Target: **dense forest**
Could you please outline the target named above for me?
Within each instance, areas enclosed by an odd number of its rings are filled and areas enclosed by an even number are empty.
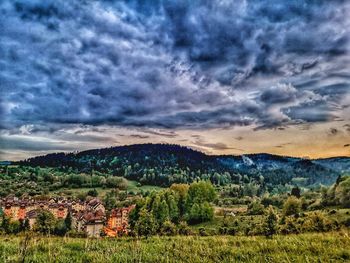
[[[257,182],[265,187],[271,188],[272,186],[290,184],[297,185],[303,187],[322,184],[327,185],[333,184],[338,176],[350,170],[350,158],[345,157],[317,160],[312,160],[264,154],[253,154],[238,156],[211,156],[189,148],[176,145],[162,144],[138,144],[133,145],[91,150],[75,153],[55,153],[33,158],[19,162],[22,165],[58,168],[63,171],[70,171],[76,173],[84,173],[89,174],[95,171],[115,176],[122,176],[128,179],[136,180],[143,184],[150,184],[162,186],[169,186],[174,183],[188,183],[198,180],[209,180],[216,185],[239,184],[244,183]]]

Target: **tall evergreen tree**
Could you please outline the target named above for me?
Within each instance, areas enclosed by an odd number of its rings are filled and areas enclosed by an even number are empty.
[[[71,230],[72,228],[72,219],[71,214],[72,213],[68,212],[65,218],[64,222],[67,229],[67,230]]]
[[[278,217],[275,211],[272,206],[269,206],[268,211],[268,212],[265,223],[265,236],[269,238],[273,236],[273,235],[277,233],[278,223]]]
[[[8,216],[7,217],[5,213],[2,214],[2,219],[1,226],[2,230],[6,233],[9,233],[10,231],[10,218]]]
[[[169,213],[169,217],[172,222],[178,222],[180,217],[178,204],[175,199],[174,194],[175,196],[175,192],[174,192],[168,196],[168,203]]]
[[[139,213],[139,217],[136,224],[135,225],[135,230],[138,235],[143,236],[149,236],[155,234],[158,227],[157,223],[152,213],[150,213],[144,208],[142,208]]]
[[[166,221],[169,219],[169,208],[167,203],[166,200],[162,200],[162,201],[159,208],[158,214],[158,218],[157,218],[160,225],[161,225]]]
[[[54,216],[51,212],[43,210],[38,213],[34,228],[35,230],[44,234],[48,234],[53,233],[55,227],[56,221]]]
[[[299,198],[300,198],[301,194],[301,191],[299,187],[298,186],[294,186],[296,187],[293,187],[291,191],[291,195],[296,197]]]

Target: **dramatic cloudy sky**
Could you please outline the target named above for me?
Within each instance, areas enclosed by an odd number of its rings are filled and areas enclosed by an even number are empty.
[[[49,152],[70,151],[135,143],[163,142],[187,145],[211,154],[237,154],[264,152],[315,158],[350,154],[350,1],[332,0],[202,0],[136,0],[132,1],[54,0],[0,0],[0,159],[15,160]]]

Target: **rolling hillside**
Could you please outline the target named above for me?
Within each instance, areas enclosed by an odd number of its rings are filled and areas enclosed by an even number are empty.
[[[166,186],[172,183],[191,182],[197,178],[208,179],[217,184],[236,183],[237,177],[246,175],[251,178],[264,177],[265,183],[278,184],[294,183],[297,179],[306,185],[323,184],[332,184],[340,174],[350,172],[350,158],[346,157],[312,160],[266,154],[253,154],[237,156],[211,156],[189,148],[176,145],[160,144],[136,144],[127,146],[122,146],[84,151],[76,153],[57,153],[33,158],[19,162],[21,165],[54,167],[65,170],[70,169],[75,171],[88,173],[94,170],[124,177],[144,183]]]

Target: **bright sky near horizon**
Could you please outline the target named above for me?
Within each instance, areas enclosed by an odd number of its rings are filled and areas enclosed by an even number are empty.
[[[88,1],[84,0],[59,1],[55,0],[1,0],[0,5],[0,160],[16,160],[52,152],[81,150],[137,143],[174,143],[188,146],[212,154],[240,154],[264,152],[284,155],[315,158],[350,155],[350,1],[335,0],[331,1],[281,0],[263,1],[259,0],[199,0],[195,1],[169,0]]]

